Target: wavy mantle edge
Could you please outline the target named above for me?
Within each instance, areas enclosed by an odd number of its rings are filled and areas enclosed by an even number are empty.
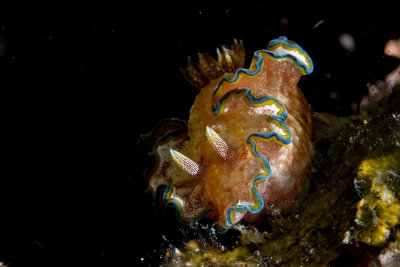
[[[281,111],[276,115],[267,116],[270,122],[274,123],[284,131],[286,138],[275,132],[264,133],[258,132],[249,135],[246,141],[250,148],[251,154],[263,162],[264,173],[253,178],[252,187],[253,198],[255,205],[234,205],[229,208],[227,212],[227,216],[226,225],[228,228],[235,223],[234,217],[236,213],[246,211],[246,210],[254,214],[260,212],[264,206],[264,202],[257,188],[257,184],[268,179],[271,175],[272,171],[265,156],[259,153],[255,140],[269,141],[274,139],[279,144],[283,146],[292,142],[292,135],[288,127],[285,123],[287,116],[287,111],[284,105],[277,99],[271,96],[267,96],[256,98],[251,92],[251,88],[243,87],[244,88],[233,89],[220,98],[215,107],[212,107],[212,112],[216,115],[220,114],[223,106],[223,102],[233,93],[238,94],[244,92],[246,97],[254,107],[260,107],[269,104],[266,102],[272,102],[278,106]],[[282,36],[277,39],[271,40],[267,47],[274,47],[279,45],[283,45],[287,48],[298,51],[304,55],[308,61],[308,66],[302,62],[296,57],[290,54],[277,54],[272,51],[264,49],[255,52],[252,62],[256,61],[254,69],[250,69],[239,68],[236,72],[233,78],[225,77],[218,83],[213,92],[212,97],[212,102],[214,97],[224,83],[233,83],[237,82],[241,75],[255,76],[261,72],[264,66],[264,61],[262,55],[266,55],[278,60],[288,59],[296,63],[301,69],[303,75],[310,74],[314,68],[313,63],[306,51],[301,48],[298,44],[290,41],[285,37]],[[174,188],[167,184],[163,195],[163,199],[166,205],[174,205],[176,216],[178,220],[189,225],[192,225],[201,219],[211,208],[206,208],[193,218],[190,219],[183,216],[182,207],[180,201],[171,197]],[[225,232],[227,228],[220,231]]]

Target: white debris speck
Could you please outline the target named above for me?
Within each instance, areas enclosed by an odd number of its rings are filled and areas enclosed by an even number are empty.
[[[338,39],[341,46],[345,49],[350,52],[354,52],[356,47],[356,44],[353,36],[347,33],[343,33],[339,35]]]
[[[342,241],[343,244],[349,244],[351,243],[350,236],[350,231],[346,231],[344,237],[344,239]]]

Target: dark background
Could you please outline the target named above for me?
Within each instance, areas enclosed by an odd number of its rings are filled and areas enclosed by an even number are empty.
[[[350,105],[367,93],[366,85],[381,79],[399,64],[399,60],[383,56],[383,47],[388,39],[400,38],[399,20],[400,4],[383,2],[351,6],[335,2],[307,6],[269,4],[265,1],[249,1],[236,5],[213,4],[171,5],[151,2],[124,6],[40,6],[8,8],[3,7],[0,12],[0,83],[2,92],[4,147],[5,161],[1,181],[0,260],[13,266],[76,266],[134,266],[140,264],[157,265],[160,248],[181,239],[185,228],[179,225],[172,216],[159,216],[153,208],[151,195],[147,194],[143,174],[148,162],[137,149],[137,141],[140,134],[149,132],[160,119],[173,117],[188,119],[190,107],[198,90],[185,81],[178,69],[186,64],[187,55],[195,59],[198,51],[215,54],[215,47],[224,44],[231,44],[234,38],[243,39],[249,63],[255,50],[265,48],[269,41],[283,34],[300,44],[311,56],[315,65],[315,73],[302,79],[300,85],[314,110],[343,115],[353,114]],[[356,51],[351,53],[339,45],[338,36],[342,33],[350,33],[356,41]],[[190,240],[190,231],[186,231],[185,238]]]

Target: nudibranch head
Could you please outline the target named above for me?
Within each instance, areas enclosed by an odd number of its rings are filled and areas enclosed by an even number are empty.
[[[296,85],[301,75],[312,73],[313,63],[309,56],[300,46],[284,37],[270,41],[267,49],[256,51],[249,68],[244,70],[244,51],[243,44],[235,41],[231,49],[223,48],[223,53],[219,52],[217,61],[208,55],[199,54],[199,66],[197,71],[189,58],[187,69],[182,71],[184,75],[192,84],[202,87],[192,107],[186,133],[177,135],[176,120],[158,127],[157,134],[148,135],[157,138],[153,153],[157,159],[155,169],[148,176],[149,187],[155,194],[159,188],[163,188],[162,197],[166,205],[175,206],[177,217],[182,221],[190,224],[205,216],[215,220],[221,227],[226,228],[243,219],[250,221],[255,219],[261,214],[265,206],[284,209],[292,203],[300,189],[310,163],[311,145],[311,108]]]

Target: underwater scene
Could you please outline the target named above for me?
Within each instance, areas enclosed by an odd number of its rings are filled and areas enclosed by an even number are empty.
[[[0,14],[0,69],[4,76],[5,91],[11,94],[10,101],[6,104],[12,137],[20,140],[12,144],[7,162],[15,174],[4,178],[3,223],[0,227],[0,266],[351,266],[400,266],[400,29],[399,25],[400,3],[393,2],[358,5],[331,3],[285,5],[257,1],[243,4],[201,4],[144,3],[141,7],[102,6],[86,9],[51,7],[52,12],[11,10]],[[29,123],[21,128],[21,97],[29,99]]]

